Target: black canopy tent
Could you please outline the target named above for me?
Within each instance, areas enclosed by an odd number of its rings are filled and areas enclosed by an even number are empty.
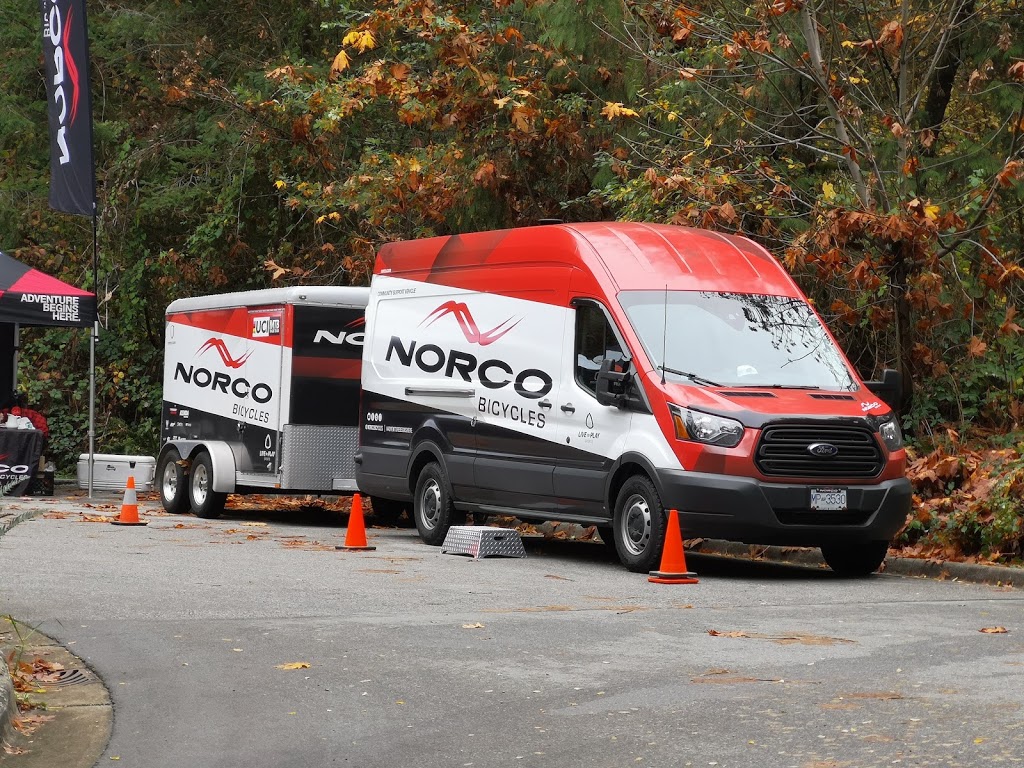
[[[4,400],[17,389],[20,326],[39,326],[86,327],[95,326],[97,319],[96,294],[73,286],[33,268],[0,251],[0,400]],[[91,399],[90,404],[90,475],[91,480],[93,446],[91,440],[93,432],[94,404]],[[90,393],[95,391],[95,367],[90,365]]]

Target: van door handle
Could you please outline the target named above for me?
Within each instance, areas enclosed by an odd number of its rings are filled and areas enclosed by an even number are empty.
[[[549,409],[553,406],[549,400],[545,399],[546,400],[541,400],[538,404],[540,408],[545,409]]]
[[[561,410],[566,413],[571,414],[575,412],[575,408],[570,402],[561,406]]]

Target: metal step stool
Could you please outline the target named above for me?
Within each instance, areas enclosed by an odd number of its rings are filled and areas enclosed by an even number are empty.
[[[478,526],[451,526],[441,547],[441,553],[470,555],[475,559],[491,556],[516,557],[525,557],[526,555],[519,532],[513,529]]]

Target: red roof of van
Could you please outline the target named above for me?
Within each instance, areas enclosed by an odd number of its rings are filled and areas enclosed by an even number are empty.
[[[688,227],[630,222],[595,222],[527,227],[397,242],[381,247],[374,272],[480,290],[479,279],[471,279],[472,285],[462,286],[466,268],[486,265],[497,268],[493,273],[493,288],[482,289],[501,293],[503,267],[552,266],[575,267],[590,275],[612,295],[621,290],[657,289],[741,292],[780,295],[801,295],[785,268],[761,246],[748,238]]]

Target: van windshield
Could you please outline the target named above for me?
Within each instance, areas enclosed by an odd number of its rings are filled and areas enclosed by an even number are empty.
[[[655,291],[622,291],[618,297],[651,362],[671,380],[696,386],[819,388],[827,390],[854,391],[858,386],[843,357],[810,307],[801,299],[777,296],[693,291]]]

